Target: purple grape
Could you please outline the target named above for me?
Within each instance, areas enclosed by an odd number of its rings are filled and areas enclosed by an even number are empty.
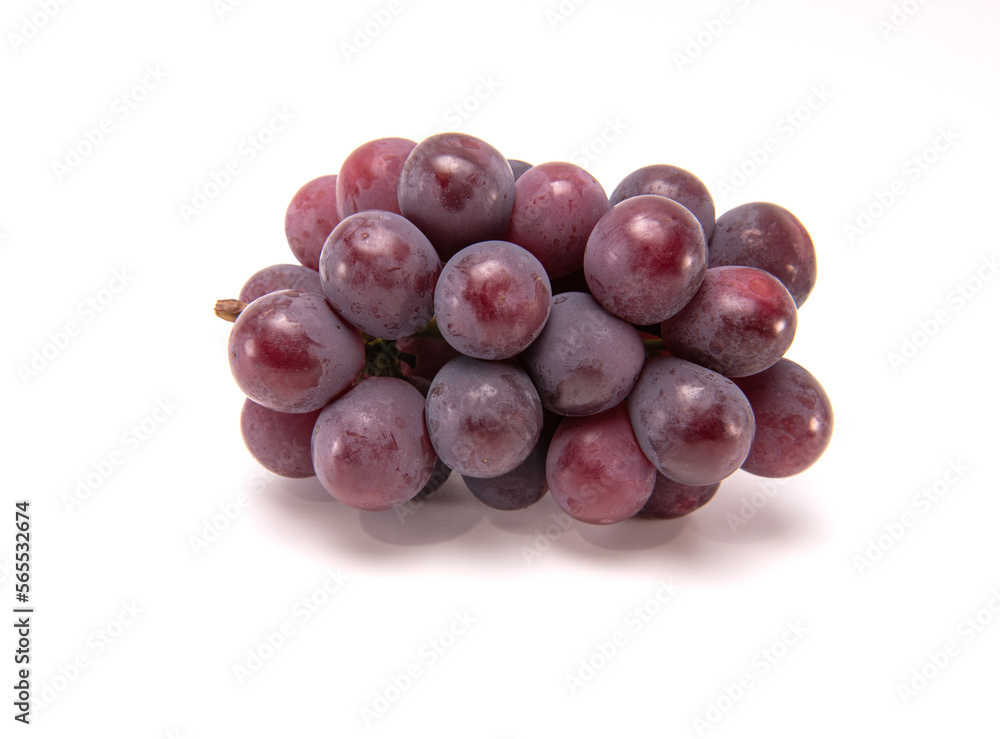
[[[526,459],[540,436],[543,420],[542,407],[536,391],[525,372],[513,363],[501,362],[488,362],[467,357],[459,357],[447,363],[434,378],[427,396],[426,411],[427,428],[435,451],[445,464],[463,476],[480,477],[495,477],[512,471]]]
[[[514,204],[505,239],[521,246],[538,258],[551,278],[562,277],[582,268],[584,252],[588,238],[595,225],[609,209],[608,198],[603,188],[592,175],[577,165],[564,162],[547,162],[531,168],[516,182]]]
[[[231,370],[240,389],[255,402],[271,409],[289,413],[304,413],[319,409],[347,388],[359,375],[364,366],[365,352],[361,334],[337,316],[322,297],[302,290],[286,290],[267,294],[250,303],[236,319],[229,338],[228,349]]]
[[[496,477],[486,478],[463,477],[465,482],[470,491],[479,501],[492,508],[500,510],[519,510],[530,506],[539,501],[548,490],[546,475],[546,463],[548,447],[561,419],[558,415],[543,410],[543,428],[538,440],[527,458],[516,468],[510,472]]]
[[[525,172],[533,166],[529,163],[522,160],[512,159],[507,160],[511,168],[516,182],[524,172]]]
[[[739,469],[746,458],[754,435],[754,414],[747,398],[733,381],[717,373],[682,359],[664,356],[648,360],[640,377],[628,399],[629,414],[639,445],[660,473],[675,481],[689,485],[710,485],[720,481]]]
[[[502,241],[487,241],[463,248],[446,263],[440,275],[435,292],[434,303],[438,328],[447,342],[466,356],[494,360],[510,358],[521,352],[537,338],[549,316],[551,304],[551,288],[545,270],[536,258],[521,247]]]
[[[315,475],[310,446],[313,428],[322,409],[304,413],[286,413],[269,409],[254,402],[248,398],[244,403],[241,413],[241,431],[243,439],[252,456],[265,468],[278,475],[290,478],[303,478]]]
[[[312,180],[301,187],[292,198],[285,215],[285,229],[286,237],[292,252],[302,265],[318,271],[320,254],[326,239],[340,220],[336,203],[336,191],[337,175],[325,175]]]
[[[526,508],[539,501],[548,490],[545,471],[548,442],[540,439],[524,461],[512,471],[496,477],[486,478],[463,477],[465,482],[470,491],[479,501],[492,508],[500,510],[518,510]]]
[[[702,226],[707,241],[711,238],[715,227],[715,209],[714,202],[708,189],[700,179],[687,170],[671,165],[660,164],[646,166],[631,173],[620,182],[611,195],[610,202],[612,206],[631,197],[648,194],[664,196],[676,201],[692,212]]]
[[[631,425],[625,403],[593,416],[563,419],[549,446],[546,466],[548,485],[553,498],[563,511],[576,520],[593,524],[607,524],[619,522],[635,515],[649,498],[654,486],[656,470],[640,449]]]
[[[833,433],[834,419],[832,404],[823,387],[811,373],[791,360],[782,359],[773,366],[758,374],[734,380],[746,395],[753,409],[756,420],[756,433],[747,458],[741,467],[751,474],[774,478],[791,476],[806,470],[820,458],[829,444]]]
[[[398,184],[404,163],[417,142],[403,138],[382,138],[360,145],[349,154],[339,172],[336,187],[337,209],[342,219],[359,212],[370,210],[382,210],[400,214],[398,195]]]
[[[630,324],[606,312],[594,298],[587,293],[569,292],[553,298],[550,316],[541,334],[520,356],[520,360],[536,387],[543,404],[547,409],[566,416],[581,416],[594,414],[611,408],[625,400],[641,372],[645,356],[644,346],[637,330]]]
[[[680,312],[661,324],[661,335],[668,350],[674,355],[697,363],[731,378],[756,374],[777,362],[792,344],[797,326],[797,314],[794,300],[779,280],[769,273],[752,267],[728,266],[709,269],[697,294]]]
[[[399,182],[398,197],[401,214],[416,225],[431,240],[444,262],[465,246],[482,241],[504,238],[514,200],[514,175],[506,159],[494,148],[478,138],[458,133],[442,133],[430,137],[418,143],[405,162]]]
[[[815,286],[817,275],[816,253],[811,237],[803,225],[792,213],[774,203],[756,202],[738,206],[719,217],[709,246],[708,267],[735,265],[753,267],[765,270],[779,279],[791,294],[797,307],[801,307]]]
[[[608,311],[637,326],[659,322],[675,314],[695,295],[705,274],[707,251],[702,227],[690,211],[675,201],[656,195],[639,195],[623,201],[614,207],[598,222],[589,238],[584,255],[584,270],[591,293]]]
[[[323,291],[318,272],[302,265],[279,264],[263,268],[251,276],[240,291],[238,299],[244,303],[249,303],[265,294],[281,290],[298,289],[314,293],[323,297]]]
[[[673,481],[658,472],[652,495],[636,516],[640,518],[657,519],[675,519],[689,514],[705,505],[714,497],[722,482],[706,485],[687,485]]]
[[[396,343],[397,350],[414,355],[417,361],[415,367],[411,367],[405,363],[400,364],[401,371],[404,376],[410,378],[419,377],[431,381],[445,364],[461,354],[444,340],[436,337],[412,336],[398,339]]]
[[[355,508],[372,511],[385,510],[409,501],[429,482],[435,468],[436,458],[425,427],[423,395],[403,380],[387,377],[365,379],[324,409],[316,422],[312,438],[313,463],[320,483],[336,499]]]
[[[346,217],[330,234],[321,256],[319,273],[326,296],[335,310],[364,332],[377,338],[394,339],[413,334],[427,324],[434,312],[434,290],[442,265],[432,245],[416,227],[400,215],[386,211],[365,211]]]

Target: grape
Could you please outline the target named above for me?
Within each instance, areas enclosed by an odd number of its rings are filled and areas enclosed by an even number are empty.
[[[640,447],[660,473],[675,481],[689,485],[711,485],[727,477],[739,468],[747,456],[754,434],[754,416],[750,403],[733,381],[717,373],[682,359],[664,356],[648,360],[628,400],[629,415]]]
[[[674,519],[687,515],[708,503],[714,497],[720,486],[720,482],[708,485],[687,485],[673,481],[658,472],[652,495],[636,516],[640,518],[657,519]]]
[[[540,436],[543,419],[541,404],[536,391],[525,372],[514,364],[505,362],[489,362],[459,356],[445,365],[431,383],[426,405],[427,426],[435,451],[445,464],[464,476],[493,477],[512,471],[526,459]]]
[[[248,398],[244,403],[241,413],[241,431],[243,439],[252,456],[265,468],[278,475],[290,478],[303,478],[315,475],[310,445],[314,425],[322,409],[304,413],[286,413],[269,409],[254,402]]]
[[[756,420],[756,433],[743,469],[752,474],[765,477],[785,477],[797,474],[807,469],[820,458],[829,444],[833,431],[834,418],[832,405],[826,392],[816,378],[804,368],[788,359],[783,359],[759,374],[734,380],[746,395],[753,409]]]
[[[476,478],[467,476],[463,478],[470,491],[479,501],[492,508],[500,510],[520,510],[538,502],[548,490],[546,475],[546,461],[548,448],[553,435],[561,419],[558,415],[543,411],[543,424],[542,431],[534,447],[524,462],[510,472],[499,476],[488,478]]]
[[[417,377],[424,378],[429,382],[447,362],[461,354],[444,340],[436,337],[412,336],[398,339],[395,344],[399,351],[409,353],[416,357],[416,367],[411,367],[401,361],[400,368],[404,377],[412,378]]]
[[[550,410],[566,416],[581,416],[594,414],[618,405],[626,398],[642,369],[645,353],[642,340],[633,326],[608,313],[588,293],[570,292],[553,297],[550,316],[541,334],[520,356],[520,360],[538,390],[543,405]]]
[[[564,162],[548,162],[532,167],[516,182],[514,203],[505,240],[521,245],[538,258],[551,278],[562,277],[582,268],[584,251],[588,238],[596,223],[609,209],[608,198],[603,188],[592,175],[577,165]]]
[[[512,471],[496,477],[484,478],[464,477],[465,484],[476,498],[489,507],[500,510],[519,510],[530,506],[539,501],[548,490],[545,471],[548,442],[540,439],[524,461]]]
[[[364,380],[323,409],[316,422],[312,438],[313,463],[320,483],[336,499],[355,508],[372,511],[385,510],[409,501],[429,482],[437,461],[424,423],[424,399],[418,391],[403,380],[387,377],[377,377]]]
[[[320,254],[326,239],[340,220],[336,203],[336,191],[337,175],[326,175],[312,180],[301,187],[293,197],[286,211],[285,222],[286,237],[292,252],[302,265],[318,271]]]
[[[797,324],[797,314],[794,300],[779,280],[769,273],[752,267],[726,266],[709,269],[697,294],[679,313],[661,324],[661,335],[668,350],[674,355],[697,363],[729,377],[739,377],[758,373],[777,362],[793,342]]]
[[[422,328],[433,315],[434,288],[441,269],[441,263],[432,245],[416,227],[400,215],[386,211],[365,211],[346,217],[331,233],[321,255],[319,273],[326,296],[335,310],[364,332],[377,338],[394,339],[410,335]]]
[[[275,410],[291,413],[303,413],[319,409],[349,386],[359,375],[364,365],[364,345],[358,330],[343,322],[320,296],[300,290],[286,290],[266,294],[245,307],[235,322],[229,338],[228,349],[231,370],[240,389],[255,402]]]
[[[300,289],[323,296],[323,291],[318,272],[302,265],[279,264],[263,268],[251,276],[244,285],[239,294],[239,301],[249,303],[261,296],[271,292],[289,289]]]
[[[675,201],[657,195],[639,195],[623,201],[614,207],[598,222],[589,238],[584,255],[584,270],[591,294],[610,312],[631,323],[639,325],[660,322],[676,313],[695,295],[705,274],[707,251],[702,227],[690,211]]]
[[[533,166],[529,163],[522,160],[512,159],[507,159],[508,163],[511,167],[515,180],[519,179],[521,175]]]
[[[504,238],[514,200],[514,175],[506,159],[494,148],[478,138],[456,133],[442,133],[430,137],[418,143],[405,162],[399,182],[398,197],[401,214],[414,223],[433,243],[442,260],[446,260],[466,246],[482,241]]]
[[[816,252],[810,236],[801,222],[789,211],[773,203],[757,202],[737,206],[720,217],[709,246],[708,267],[735,265],[754,267],[765,270],[779,279],[792,295],[797,307],[801,307],[814,287],[817,276]]]
[[[363,144],[351,152],[340,169],[336,185],[336,201],[341,219],[366,210],[382,210],[400,214],[397,191],[400,175],[405,161],[417,142],[403,138],[381,138]]]
[[[463,354],[482,359],[504,359],[512,357],[524,350],[539,334],[547,321],[551,306],[551,288],[545,270],[535,257],[520,247],[504,241],[487,241],[464,248],[448,261],[441,272],[435,292],[434,303],[438,328],[446,341]]]
[[[706,240],[711,239],[715,226],[715,206],[710,193],[702,181],[690,172],[676,166],[659,164],[647,166],[634,171],[622,180],[612,193],[609,203],[613,206],[628,198],[640,195],[649,194],[664,196],[676,201],[691,211],[702,225]]]
[[[625,403],[598,414],[579,418],[566,418],[560,424],[549,446],[546,467],[547,480],[553,498],[563,511],[574,519],[593,524],[606,524],[618,522],[635,515],[649,498],[654,486],[656,470],[640,449],[631,425]]]

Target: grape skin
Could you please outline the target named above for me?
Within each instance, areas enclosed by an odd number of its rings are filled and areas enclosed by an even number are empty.
[[[543,404],[547,409],[566,416],[582,416],[594,414],[618,405],[627,397],[641,371],[645,356],[644,346],[637,330],[630,324],[606,312],[589,293],[569,292],[554,297],[549,318],[540,336],[518,357],[537,388]]]
[[[828,446],[833,435],[834,417],[831,401],[819,381],[807,370],[791,360],[783,359],[760,374],[734,380],[747,397],[753,409],[756,420],[756,434],[748,456],[742,467],[745,471],[758,476],[777,478],[792,476],[809,468],[820,458]]]
[[[288,206],[285,217],[285,231],[287,240],[292,252],[302,265],[318,271],[320,254],[326,239],[340,220],[336,202],[336,191],[337,175],[326,175],[314,179],[305,184],[296,192]]]
[[[535,257],[520,247],[505,241],[488,241],[466,247],[453,256],[443,268],[435,291],[434,304],[438,328],[447,342],[464,355],[482,359],[498,360],[513,357],[529,346],[541,332],[548,318],[551,307],[551,287],[544,269]]]
[[[658,472],[652,495],[636,516],[640,518],[668,520],[683,517],[702,507],[710,501],[720,488],[720,482],[708,485],[687,485],[673,481]]]
[[[401,214],[397,193],[400,176],[404,163],[417,143],[409,139],[389,137],[370,141],[354,149],[345,160],[338,174],[336,185],[336,199],[338,211],[342,219],[365,210],[381,210]]]
[[[708,369],[679,358],[662,356],[648,360],[640,377],[628,399],[629,415],[640,446],[659,472],[672,480],[689,485],[711,485],[724,479],[740,468],[747,456],[754,434],[754,413],[747,398],[733,381]]]
[[[512,159],[507,160],[511,168],[516,182],[520,177],[523,174],[533,166],[529,163],[522,160]]]
[[[320,483],[337,500],[361,510],[380,511],[405,503],[418,494],[431,478],[437,459],[432,448],[424,422],[424,399],[420,392],[402,380],[386,377],[377,377],[364,380],[323,409],[316,422],[311,442],[314,467]]]
[[[514,201],[514,175],[508,162],[496,149],[478,138],[458,133],[441,133],[419,142],[405,162],[398,185],[398,198],[401,214],[416,225],[433,243],[444,262],[462,248],[478,242],[504,238]]]
[[[708,255],[709,267],[736,265],[760,268],[777,277],[792,295],[797,307],[801,307],[815,286],[817,275],[816,253],[811,237],[798,218],[781,206],[765,202],[755,202],[737,206],[720,217],[709,246]]]
[[[276,291],[290,289],[300,289],[322,296],[324,295],[318,272],[302,265],[278,264],[263,268],[252,275],[243,286],[238,297],[239,301],[248,304],[265,294]]]
[[[643,167],[626,176],[615,189],[610,198],[611,207],[630,197],[647,194],[659,195],[676,201],[691,211],[701,224],[707,241],[712,237],[715,226],[715,206],[709,190],[699,178],[687,170],[671,165],[659,164]]]
[[[229,337],[228,350],[231,371],[240,389],[255,402],[271,409],[289,413],[303,413],[319,409],[344,390],[357,378],[364,366],[365,354],[362,338],[357,329],[342,321],[319,295],[299,290],[286,290],[269,293],[250,303],[237,318]]]
[[[524,371],[511,362],[488,362],[467,357],[458,357],[445,365],[431,383],[426,402],[426,418],[429,435],[436,452],[445,464],[463,476],[480,477],[495,477],[512,471],[526,459],[540,436],[543,420],[542,408],[537,392]]]
[[[627,408],[624,403],[609,410],[591,416],[564,419],[558,427],[549,447],[546,465],[546,474],[551,495],[561,509],[574,519],[591,524],[611,524],[632,517],[642,508],[653,491],[656,470],[641,450],[629,420]]]
[[[247,398],[242,408],[240,422],[242,437],[251,455],[264,467],[275,474],[289,478],[305,478],[315,475],[311,452],[311,438],[314,426],[321,409],[305,413],[286,413],[275,411],[260,405]]]
[[[516,181],[514,203],[505,239],[526,249],[539,259],[551,279],[565,276],[583,267],[583,256],[587,241],[595,225],[610,208],[607,196],[602,186],[590,173],[577,165],[564,162],[548,162],[537,165],[526,172]]]
[[[750,267],[726,266],[709,269],[697,294],[679,313],[661,324],[661,335],[668,350],[674,355],[697,363],[731,378],[756,374],[777,362],[792,344],[797,326],[797,313],[794,300],[779,280],[765,271]]]
[[[400,215],[386,211],[365,211],[347,217],[331,232],[321,255],[319,273],[325,295],[335,310],[367,334],[381,339],[395,339],[411,335],[422,328],[434,314],[434,291],[442,263],[432,245],[416,227]]]
[[[584,253],[584,269],[590,292],[609,312],[635,325],[642,325],[660,322],[678,312],[696,293],[705,274],[707,251],[702,227],[690,211],[675,201],[656,195],[639,195],[622,201],[600,219],[590,236]]]
[[[405,378],[423,378],[430,382],[447,362],[462,354],[441,338],[422,336],[412,336],[398,339],[395,346],[399,351],[411,354],[416,358],[416,366],[412,367],[404,362],[400,361],[400,369]]]

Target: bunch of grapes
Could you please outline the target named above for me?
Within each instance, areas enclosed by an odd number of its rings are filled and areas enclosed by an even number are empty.
[[[712,197],[699,178],[673,165],[651,165],[629,174],[609,196],[593,176],[577,165],[555,161],[534,166],[510,159],[474,136],[444,132],[421,142],[389,137],[362,144],[349,155],[337,174],[312,179],[295,194],[286,212],[285,231],[297,264],[266,267],[248,279],[237,300],[218,301],[216,313],[235,322],[228,343],[230,370],[246,398],[240,421],[248,451],[267,469],[287,477],[315,476],[335,499],[362,510],[383,511],[434,491],[453,471],[462,475],[472,495],[493,508],[515,510],[535,504],[547,491],[572,518],[595,525],[636,517],[682,517],[710,501],[724,479],[739,469],[768,478],[795,475],[815,463],[830,442],[834,417],[828,396],[811,373],[784,357],[794,337],[798,311],[816,283],[816,257],[810,235],[794,215],[774,203],[743,204],[716,218]]]

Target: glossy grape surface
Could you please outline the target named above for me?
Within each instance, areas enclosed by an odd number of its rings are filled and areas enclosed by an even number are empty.
[[[355,508],[372,511],[384,510],[406,502],[419,493],[429,481],[435,468],[436,458],[425,427],[423,395],[405,381],[394,378],[377,377],[364,380],[324,409],[317,420],[312,438],[313,463],[319,481],[334,498]]]
[[[542,407],[537,393],[526,373],[512,362],[488,362],[467,357],[459,357],[447,363],[435,377],[428,392],[426,404],[427,427],[435,450],[444,463],[463,476],[480,477],[495,477],[512,471],[526,459],[540,436],[543,422]]]
[[[615,189],[609,199],[612,206],[628,198],[640,195],[651,194],[667,197],[678,202],[692,212],[702,226],[707,240],[711,239],[715,226],[715,209],[714,202],[708,189],[700,179],[687,170],[671,165],[660,164],[646,166],[633,172],[623,179]]]
[[[676,482],[658,473],[652,495],[637,515],[637,517],[652,519],[675,519],[689,514],[707,504],[714,496],[720,488],[720,482],[708,485],[687,485]]]
[[[708,267],[737,265],[761,268],[777,277],[789,291],[798,307],[803,304],[815,285],[817,277],[817,266],[815,249],[810,235],[798,218],[784,208],[773,203],[757,202],[738,206],[719,217],[709,247]]]
[[[504,238],[514,201],[514,175],[506,159],[494,148],[478,138],[456,133],[442,133],[430,137],[417,144],[404,164],[398,187],[398,199],[402,215],[415,224],[431,240],[444,262],[465,246],[482,241]]]
[[[734,380],[747,397],[754,411],[757,430],[743,469],[755,475],[774,478],[791,476],[806,470],[820,458],[830,443],[834,426],[834,416],[831,401],[821,384],[811,373],[791,360],[781,359],[777,364],[758,374]]]
[[[324,295],[318,272],[302,265],[279,264],[266,267],[253,274],[244,285],[239,294],[238,299],[244,303],[249,303],[267,293],[289,289],[301,289],[322,296]]]
[[[318,271],[320,254],[326,239],[340,220],[336,202],[336,191],[337,175],[325,175],[312,180],[301,187],[293,197],[286,211],[285,220],[285,229],[286,237],[292,252],[302,265]]]
[[[629,415],[640,446],[659,472],[674,481],[690,485],[711,485],[729,476],[744,463],[754,436],[754,414],[747,398],[733,381],[708,369],[679,358],[661,356],[648,361],[628,400]]]
[[[620,404],[631,390],[642,368],[645,355],[643,343],[637,330],[630,324],[606,312],[594,298],[587,293],[571,292],[553,297],[549,319],[539,337],[520,356],[520,360],[534,383],[544,406],[555,413],[570,416],[583,416],[600,412]]]
[[[291,413],[303,413],[319,409],[349,386],[359,375],[364,365],[364,346],[360,332],[337,316],[322,297],[299,289],[268,293],[249,304],[236,319],[229,338],[228,351],[231,371],[240,389],[255,402],[275,410]]]
[[[709,269],[697,294],[680,312],[661,324],[661,335],[668,350],[674,355],[697,363],[729,377],[740,377],[758,373],[777,362],[792,344],[797,326],[797,313],[794,300],[779,280],[769,273],[750,267],[727,266]]]
[[[280,476],[291,478],[304,478],[315,475],[313,466],[310,443],[314,425],[322,409],[304,413],[286,413],[275,411],[255,403],[248,398],[244,403],[241,413],[241,434],[250,453],[263,467]]]
[[[415,226],[400,215],[386,211],[365,211],[346,217],[332,232],[322,252],[319,272],[325,294],[334,308],[346,319],[369,335],[384,339],[394,339],[410,335],[421,329],[434,314],[434,291],[441,268],[441,263],[431,243]]]
[[[337,209],[342,219],[365,210],[382,210],[400,214],[397,190],[400,176],[404,163],[417,143],[409,139],[392,137],[373,140],[359,146],[349,154],[339,171],[336,186]]]
[[[547,321],[551,306],[551,288],[545,270],[535,257],[520,247],[505,241],[489,241],[468,246],[452,257],[445,265],[438,280],[434,301],[438,328],[446,341],[463,354],[473,357],[493,360],[510,358],[521,352],[536,339]]]
[[[610,524],[632,517],[643,507],[653,490],[656,470],[640,449],[624,403],[612,409],[591,416],[565,419],[560,423],[549,447],[546,466],[549,488],[554,500],[571,518],[591,524]]]
[[[577,165],[564,162],[548,162],[531,167],[516,182],[514,204],[505,239],[521,246],[538,258],[551,278],[562,277],[582,268],[584,252],[589,236],[597,222],[610,208],[605,190],[592,175]]]
[[[591,294],[611,313],[633,324],[643,325],[662,321],[678,312],[696,293],[705,274],[707,251],[702,227],[692,213],[675,201],[657,195],[640,195],[622,201],[600,219],[589,238],[584,255],[584,271]]]

